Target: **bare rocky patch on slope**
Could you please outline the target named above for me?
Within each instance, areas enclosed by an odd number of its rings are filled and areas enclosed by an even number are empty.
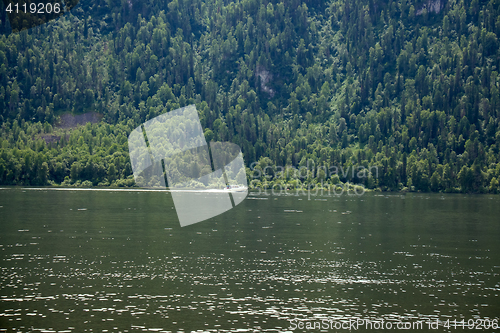
[[[59,141],[62,135],[58,133],[58,129],[69,130],[77,127],[86,125],[88,123],[92,123],[92,124],[100,122],[103,116],[104,115],[94,112],[88,112],[83,114],[75,115],[68,113],[61,115],[59,121],[56,123],[54,128],[56,133],[50,133],[41,135],[41,138],[48,144],[55,143]]]
[[[74,115],[67,113],[60,116],[60,121],[56,124],[56,128],[69,129],[74,128],[80,125],[85,125],[88,123],[98,123],[102,119],[102,115],[95,112],[89,112],[82,114],[78,115]]]

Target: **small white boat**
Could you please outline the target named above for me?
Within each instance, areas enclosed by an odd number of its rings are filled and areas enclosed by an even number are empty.
[[[245,192],[249,189],[247,187],[238,185],[229,185],[223,190],[231,192]]]
[[[195,192],[202,193],[224,193],[243,192],[247,192],[248,188],[248,187],[237,185],[230,185],[221,189],[220,187],[219,189],[213,188],[204,189],[192,188],[175,188],[167,190],[169,192],[182,192],[191,193]]]

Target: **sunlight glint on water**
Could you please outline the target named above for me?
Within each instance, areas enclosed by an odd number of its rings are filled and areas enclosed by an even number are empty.
[[[267,196],[254,193],[238,207],[216,218],[180,229],[169,193],[114,191],[61,191],[17,189],[0,189],[0,255],[2,260],[0,286],[0,329],[24,331],[144,331],[251,331],[284,332],[289,328],[291,319],[327,318],[337,320],[356,318],[379,320],[416,320],[498,318],[500,267],[498,237],[500,233],[497,218],[500,212],[499,197],[483,196],[409,194],[405,195],[323,196]]]

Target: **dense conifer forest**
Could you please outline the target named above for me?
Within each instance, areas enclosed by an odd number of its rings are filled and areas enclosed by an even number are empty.
[[[318,184],[360,183],[370,189],[445,192],[496,193],[500,190],[500,43],[500,0],[330,0],[239,0],[150,0],[82,0],[70,13],[37,28],[0,35],[0,185],[134,186],[126,138],[132,130],[147,120],[182,106],[196,104],[207,141],[230,141],[242,147],[249,181],[256,187],[280,185],[295,188]],[[280,166],[312,166],[348,170],[377,166],[378,173],[340,172],[336,175],[322,170],[299,179],[280,173]],[[59,125],[62,115],[97,112],[102,120],[75,128],[64,128]]]

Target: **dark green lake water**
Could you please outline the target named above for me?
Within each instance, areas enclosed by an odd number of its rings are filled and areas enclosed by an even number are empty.
[[[397,322],[496,319],[500,316],[500,196],[407,194],[403,195],[380,195],[369,193],[362,196],[270,196],[253,194],[237,207],[215,218],[185,228],[180,228],[169,193],[126,191],[63,191],[10,188],[0,190],[0,331],[17,332],[130,332],[134,331],[265,332],[286,332],[301,322],[305,324],[325,319],[333,323],[356,319]],[[464,331],[462,327],[431,330],[426,323],[420,331]]]

